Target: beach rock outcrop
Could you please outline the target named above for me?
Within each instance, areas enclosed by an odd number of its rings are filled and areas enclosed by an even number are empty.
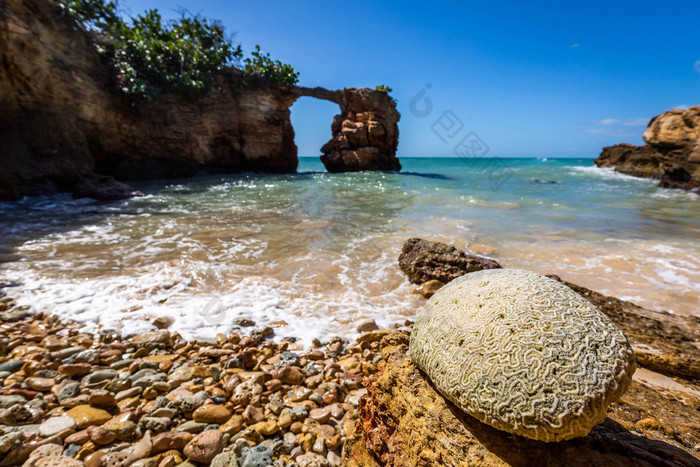
[[[611,466],[671,465],[690,466],[699,465],[700,427],[696,408],[663,395],[652,387],[635,380],[620,401],[612,404],[604,421],[593,428],[587,436],[557,443],[545,443],[510,434],[487,425],[468,415],[440,395],[428,379],[411,360],[408,349],[410,333],[396,330],[381,339],[380,351],[384,361],[379,372],[367,381],[367,395],[361,399],[359,418],[355,430],[350,432],[344,452],[344,466],[423,466],[444,465],[495,466],[564,465]]]
[[[658,179],[661,187],[678,188],[700,192],[700,106],[695,106],[685,110],[673,109],[653,118],[648,125],[643,137],[648,144],[643,146],[636,146],[624,143],[604,148],[601,154],[594,162],[600,167],[612,167],[618,172],[634,176]]]
[[[371,170],[384,170],[397,171],[402,168],[396,155],[398,141],[398,123],[400,115],[396,108],[396,102],[384,91],[368,89],[349,88],[339,92],[337,102],[341,109],[341,113],[335,116],[331,128],[333,138],[323,146],[321,159],[328,172],[347,172]]]
[[[418,238],[411,238],[404,243],[399,259],[399,267],[407,275],[410,282],[416,284],[422,284],[428,281],[434,280],[446,283],[467,273],[487,269],[495,269],[501,267],[496,261],[476,255],[469,255],[454,247],[438,242],[433,242]]]
[[[593,427],[604,420],[609,404],[618,400],[629,386],[635,367],[633,351],[621,331],[592,304],[563,284],[533,272],[515,269],[498,269],[470,273],[454,280],[437,292],[426,304],[414,326],[410,343],[411,360],[426,373],[438,391],[471,416],[498,429],[533,439],[548,442],[566,440],[587,435]]]

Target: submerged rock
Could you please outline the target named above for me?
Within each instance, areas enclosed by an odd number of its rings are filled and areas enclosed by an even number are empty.
[[[589,302],[561,283],[533,272],[513,269],[479,271],[460,277],[444,287],[429,300],[414,326],[410,347],[411,358],[430,378],[440,392],[470,415],[500,430],[547,442],[565,440],[587,435],[594,426],[605,420],[607,405],[618,400],[628,388],[635,369],[634,354],[624,335],[608,318]]]
[[[427,241],[419,238],[411,238],[405,242],[399,257],[399,267],[407,275],[410,282],[416,284],[422,284],[428,281],[435,280],[446,283],[467,273],[487,269],[496,269],[501,267],[496,261],[474,255],[469,255],[454,247],[438,242]]]

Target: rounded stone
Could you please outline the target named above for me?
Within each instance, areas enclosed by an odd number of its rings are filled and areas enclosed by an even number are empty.
[[[206,404],[197,408],[193,413],[193,418],[196,422],[213,423],[222,424],[229,420],[232,414],[227,408],[221,405],[210,404]]]
[[[97,445],[107,445],[113,442],[116,438],[116,434],[110,430],[102,426],[92,426],[87,428],[88,434],[92,442],[93,442]]]
[[[205,463],[209,463],[218,454],[222,451],[223,445],[223,433],[217,430],[207,430],[194,437],[185,447],[183,452],[191,461]]]
[[[88,405],[81,405],[74,407],[65,413],[65,415],[73,419],[80,429],[95,425],[100,425],[110,420],[112,417],[109,412],[101,409],[94,408]]]
[[[48,438],[62,432],[76,427],[76,423],[73,418],[66,416],[58,416],[56,417],[52,417],[43,422],[39,427],[39,434],[43,437]]]
[[[592,304],[562,283],[533,272],[514,269],[494,269],[470,273],[455,279],[437,292],[426,304],[415,324],[410,339],[410,356],[414,363],[425,372],[439,391],[468,414],[498,429],[533,439],[549,442],[570,439],[588,434],[593,426],[603,421],[609,404],[618,400],[629,387],[635,368],[634,353],[622,332]]]

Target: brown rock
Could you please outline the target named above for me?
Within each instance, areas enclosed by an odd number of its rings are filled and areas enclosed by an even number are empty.
[[[87,430],[81,430],[66,437],[64,441],[67,444],[77,444],[82,445],[86,443],[90,438]]]
[[[192,415],[195,422],[223,424],[232,416],[232,412],[222,405],[210,404],[205,404],[195,410]]]
[[[78,405],[66,412],[65,415],[73,418],[80,429],[86,428],[93,425],[101,425],[113,418],[110,413],[102,409],[94,408],[88,405]]]
[[[333,138],[322,147],[323,156],[320,158],[329,172],[341,172],[371,170],[400,170],[401,166],[395,155],[398,142],[398,122],[400,115],[396,109],[396,102],[386,92],[367,89],[347,88],[340,91],[329,91],[318,88],[313,89],[303,88],[304,94],[337,102],[341,108],[341,113],[335,116],[331,128]]]
[[[58,368],[57,373],[71,377],[77,376],[80,377],[89,374],[92,370],[92,366],[88,363],[76,363],[72,364],[63,364]]]
[[[257,408],[252,405],[248,405],[244,411],[242,415],[243,419],[247,425],[251,425],[260,422],[264,420],[264,416]]]
[[[193,439],[194,435],[190,433],[182,431],[169,431],[160,433],[153,437],[152,441],[153,445],[153,452],[157,453],[172,450],[181,450]]]
[[[429,298],[433,296],[437,291],[445,285],[443,282],[436,280],[430,280],[423,283],[414,289],[413,293],[419,294],[425,297],[425,298]]]
[[[266,436],[272,435],[276,433],[280,430],[280,426],[274,421],[262,421],[252,425],[253,429],[260,434]]]
[[[233,415],[227,422],[220,426],[219,430],[224,433],[231,435],[238,433],[243,427],[244,423],[243,418],[239,415]]]
[[[422,284],[431,280],[435,280],[445,283],[467,273],[487,269],[501,268],[497,262],[489,259],[473,255],[468,255],[464,252],[454,247],[438,242],[427,241],[419,238],[411,238],[404,243],[399,259],[399,267],[407,275],[410,282],[416,284]]]
[[[287,384],[297,385],[303,383],[305,376],[303,372],[299,369],[285,364],[283,367],[273,373],[273,378],[280,380],[282,383]]]
[[[325,423],[330,419],[331,415],[330,407],[326,406],[328,407],[314,409],[309,412],[309,418],[320,423]]]
[[[459,465],[573,465],[583,462],[587,465],[696,465],[699,461],[690,454],[688,446],[698,445],[700,424],[694,411],[681,403],[665,400],[652,390],[635,383],[621,401],[613,405],[608,419],[585,437],[558,443],[542,443],[501,432],[470,417],[440,396],[426,378],[413,364],[408,355],[408,332],[396,332],[383,339],[381,353],[387,363],[385,370],[372,377],[367,387],[368,393],[360,402],[360,421],[345,447],[345,461],[348,466]],[[653,418],[667,420],[671,436],[655,431],[655,441],[624,429],[645,417],[643,413],[657,415]],[[675,433],[671,427],[681,427]]]
[[[87,428],[87,432],[89,436],[91,441],[98,445],[106,445],[112,443],[116,437],[115,433],[102,426],[91,426]]]
[[[374,319],[367,319],[362,321],[356,326],[356,331],[362,333],[376,330],[378,327]]]
[[[170,327],[174,322],[175,321],[173,317],[167,316],[157,317],[153,322],[154,326],[155,326],[159,329],[166,329]]]
[[[695,106],[685,110],[674,109],[652,118],[643,136],[648,145],[638,147],[625,143],[605,148],[594,162],[600,167],[613,167],[616,171],[630,175],[648,178],[660,179],[660,187],[680,188],[700,192],[700,106]]]
[[[42,392],[47,392],[51,390],[51,388],[54,384],[53,378],[31,377],[25,379],[25,383],[30,389]]]
[[[191,461],[205,463],[209,463],[218,454],[222,451],[223,445],[223,433],[217,430],[207,430],[195,436],[185,447],[183,452]]]
[[[91,391],[89,398],[89,404],[96,407],[105,408],[109,408],[116,407],[117,403],[114,394],[108,391],[101,389]]]

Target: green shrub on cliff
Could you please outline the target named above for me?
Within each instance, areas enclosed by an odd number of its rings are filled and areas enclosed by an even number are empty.
[[[255,51],[251,53],[251,57],[245,59],[245,66],[244,71],[251,76],[259,78],[273,85],[295,85],[298,81],[299,73],[294,71],[293,67],[289,64],[285,64],[278,60],[272,60],[268,54],[263,54],[259,45],[255,45]]]
[[[390,93],[394,90],[392,88],[386,85],[382,84],[383,85],[379,85],[375,86],[375,90],[380,91],[384,91],[388,93]]]
[[[56,0],[74,17],[81,28],[93,35],[97,49],[111,60],[115,70],[117,88],[126,95],[148,98],[163,93],[173,92],[192,97],[206,95],[212,88],[215,75],[240,62],[243,56],[240,45],[234,46],[219,23],[195,16],[183,14],[179,20],[164,22],[158,10],[149,10],[127,22],[118,15],[116,3],[103,0]],[[291,66],[271,59],[268,54],[263,55],[257,45],[252,57],[245,60],[244,74],[268,85],[295,84],[299,76]]]
[[[145,14],[136,16],[130,26],[122,24],[114,44],[114,62],[121,90],[126,93],[147,96],[174,91],[182,94],[196,96],[204,94],[211,89],[215,74],[222,71],[233,60],[240,60],[242,54],[240,46],[235,47],[226,39],[223,28],[219,25],[198,17],[182,16],[179,20],[164,24],[158,10],[147,10]]]

